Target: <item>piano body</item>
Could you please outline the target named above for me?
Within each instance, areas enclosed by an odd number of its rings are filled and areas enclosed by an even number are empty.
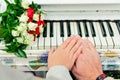
[[[26,51],[28,55],[28,58],[26,59],[17,58],[13,55],[7,54],[6,55],[4,51],[0,51],[0,62],[3,64],[11,66],[15,68],[17,68],[23,71],[47,71],[47,68],[44,66],[42,65],[48,65],[45,63],[32,63],[32,69],[29,65],[30,60],[32,62],[36,61],[40,58],[41,54],[43,57],[43,61],[47,59],[45,55],[42,55],[43,54],[45,53],[46,54],[49,49],[53,47],[56,48],[66,39],[72,34],[79,35],[83,38],[86,38],[90,40],[94,45],[99,53],[101,57],[101,61],[103,66],[103,70],[107,70],[111,71],[116,70],[120,70],[120,61],[119,63],[120,57],[120,0],[48,0],[50,1],[44,0],[27,0],[30,2],[35,1],[33,2],[41,4],[42,10],[44,10],[46,13],[47,14],[44,19],[45,19],[47,26],[45,29],[45,30],[35,42],[35,43],[27,48]],[[5,5],[3,4],[1,4],[0,12],[4,11],[5,7]],[[0,48],[4,48],[4,42],[0,42]],[[1,3],[4,3],[2,0]],[[38,65],[37,67],[34,65]]]

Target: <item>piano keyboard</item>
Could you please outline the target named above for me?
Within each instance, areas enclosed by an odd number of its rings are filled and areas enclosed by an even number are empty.
[[[46,20],[46,26],[44,29],[43,35],[42,33],[39,38],[37,38],[34,44],[30,46],[29,45],[25,51],[27,54],[28,58],[26,59],[22,59],[15,57],[15,55],[8,54],[4,54],[7,52],[1,51],[0,52],[0,63],[11,66],[15,65],[19,67],[22,66],[24,67],[20,69],[23,71],[30,71],[27,69],[28,67],[32,70],[35,71],[45,71],[48,69],[45,67],[47,64],[47,57],[49,56],[45,55],[44,58],[42,55],[48,51],[51,49],[49,48],[55,48],[55,49],[61,45],[70,35],[78,35],[82,37],[83,38],[89,39],[94,45],[99,53],[101,57],[101,61],[103,66],[103,70],[120,70],[120,61],[119,63],[120,55],[120,49],[119,51],[120,45],[120,21],[118,20]],[[0,49],[4,49],[5,47],[5,46],[4,42],[0,42]],[[107,53],[109,51],[113,51],[113,55],[112,52],[108,55],[105,55],[106,51]],[[11,62],[7,60],[9,60],[10,58]],[[42,65],[43,67],[43,68],[41,67]],[[112,55],[114,56],[111,56]],[[27,65],[27,68],[26,67]]]
[[[43,35],[42,33],[39,38],[37,38],[35,42],[31,47],[30,45],[27,49],[39,50],[43,49],[42,50],[46,49],[44,50],[49,50],[51,48],[56,48],[68,38],[69,36],[74,34],[77,35],[81,36],[82,38],[86,38],[92,42],[97,49],[119,49],[120,47],[120,21],[116,20],[58,20],[60,21],[54,20],[46,20],[46,27],[44,29]]]

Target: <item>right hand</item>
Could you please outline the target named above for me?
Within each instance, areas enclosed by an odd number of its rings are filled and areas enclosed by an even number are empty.
[[[82,44],[82,48],[81,53],[78,58],[76,62],[75,66],[74,66],[72,71],[75,76],[80,80],[96,80],[97,77],[103,73],[102,71],[102,67],[99,55],[94,47],[91,42],[87,40],[83,40]]]

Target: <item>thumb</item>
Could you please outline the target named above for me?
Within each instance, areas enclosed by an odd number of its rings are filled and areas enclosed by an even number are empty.
[[[74,66],[72,70],[73,75],[77,78],[79,78],[80,75],[79,74],[77,71],[78,71],[76,66]]]

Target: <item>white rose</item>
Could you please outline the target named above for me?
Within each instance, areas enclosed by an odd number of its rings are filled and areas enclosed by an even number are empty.
[[[28,4],[30,3],[25,0],[22,0],[22,7],[26,9],[28,9],[30,4]]]
[[[20,24],[17,28],[17,30],[21,32],[25,30],[27,30],[27,26],[26,23],[20,23]]]
[[[27,15],[24,14],[23,13],[19,19],[20,22],[27,22],[29,18]]]
[[[35,30],[38,25],[34,23],[30,22],[29,24],[28,22],[28,26],[29,30],[34,30],[35,32]]]
[[[27,34],[29,35],[25,36],[25,43],[28,44],[33,44],[34,40],[34,36],[31,34]]]
[[[33,16],[33,20],[38,21],[39,21],[39,14],[34,14]]]
[[[22,43],[23,43],[23,39],[24,38],[20,37],[15,39],[17,39],[17,42]]]
[[[40,25],[39,27],[40,29],[40,33],[43,33],[44,29],[42,26],[44,25]]]
[[[19,36],[19,32],[14,30],[12,30],[12,36],[17,37],[15,36]]]
[[[25,30],[20,34],[23,36],[27,36],[28,34],[29,33]]]

